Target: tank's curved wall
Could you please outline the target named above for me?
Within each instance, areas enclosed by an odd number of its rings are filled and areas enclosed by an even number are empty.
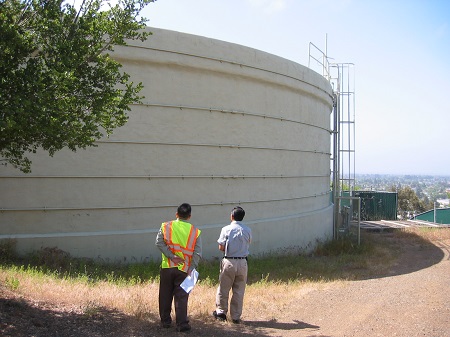
[[[0,238],[16,238],[20,251],[56,246],[76,256],[139,261],[160,256],[154,245],[155,235],[162,221],[172,219],[179,204],[189,202],[193,207],[192,222],[202,229],[204,256],[208,258],[220,255],[216,243],[221,226],[229,223],[229,215],[233,206],[240,204],[247,212],[245,221],[252,228],[254,239],[251,252],[255,254],[290,246],[311,248],[315,241],[332,237],[332,210],[329,193],[330,171],[330,114],[332,107],[331,86],[322,76],[301,65],[279,57],[246,47],[202,37],[151,28],[153,34],[146,42],[116,49],[114,54],[134,80],[145,84],[143,104],[132,106],[128,123],[109,138],[98,142],[98,147],[76,152],[62,151],[51,158],[44,153],[33,156],[32,173],[26,175],[10,167],[0,167],[0,208]]]

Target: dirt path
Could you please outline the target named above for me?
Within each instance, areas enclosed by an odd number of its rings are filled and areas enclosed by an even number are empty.
[[[73,307],[68,307],[21,297],[0,285],[0,336],[114,336],[120,337],[135,336],[178,336],[187,335],[199,337],[272,336],[306,336],[337,337],[352,336],[356,337],[387,336],[413,337],[418,336],[445,337],[450,335],[450,238],[427,245],[412,242],[403,247],[398,263],[386,275],[360,281],[342,281],[315,285],[292,294],[290,302],[286,306],[286,311],[271,320],[263,320],[250,308],[245,308],[243,325],[217,322],[211,317],[204,320],[192,319],[193,330],[188,334],[177,333],[174,329],[162,329],[155,324],[144,320],[137,320],[114,310],[105,310],[89,316]]]
[[[302,335],[335,336],[418,336],[450,336],[450,266],[448,252],[440,263],[418,271],[389,277],[355,282],[349,282],[338,288],[334,287],[323,291],[311,293],[301,301],[299,315],[303,321],[318,327],[310,329],[301,333],[291,334],[298,336]],[[316,307],[313,303],[321,303]]]
[[[289,311],[283,319],[271,322],[246,321],[247,335],[266,336],[396,336],[411,337],[415,336],[440,337],[450,336],[450,240],[445,240],[426,247],[412,244],[406,247],[398,263],[388,276],[360,281],[352,281],[332,284],[321,289],[313,289],[301,297],[294,296]]]

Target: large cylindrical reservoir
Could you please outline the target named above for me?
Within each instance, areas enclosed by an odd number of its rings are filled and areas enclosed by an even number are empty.
[[[0,239],[15,238],[20,252],[47,247],[57,247],[75,256],[135,262],[159,258],[160,254],[154,245],[156,233],[163,221],[173,219],[178,205],[187,201],[193,208],[191,222],[202,230],[204,258],[220,256],[216,242],[222,226],[229,223],[231,208],[240,204],[246,211],[244,222],[253,229],[252,255],[294,246],[310,250],[317,241],[330,238],[333,233],[332,206],[330,202],[330,115],[332,108],[332,88],[322,76],[299,64],[261,51],[230,43],[171,31],[149,28],[154,34],[145,42],[132,42],[130,46],[116,48],[114,55],[134,81],[144,83],[143,104],[132,105],[127,125],[116,130],[110,138],[99,141],[97,147],[75,152],[63,150],[50,157],[44,152],[32,156],[32,174],[24,174],[9,166],[0,166]]]

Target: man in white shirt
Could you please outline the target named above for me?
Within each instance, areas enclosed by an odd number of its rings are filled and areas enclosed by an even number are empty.
[[[248,267],[247,258],[252,237],[251,229],[243,224],[242,221],[245,215],[245,210],[238,206],[231,211],[231,224],[222,228],[218,241],[219,249],[224,252],[224,256],[221,261],[221,265],[219,279],[219,285],[216,296],[216,310],[212,313],[216,319],[224,321],[227,319],[229,293],[232,289],[232,297],[230,303],[230,313],[233,323],[238,324],[241,322],[241,318],[243,305],[243,301],[247,279]]]

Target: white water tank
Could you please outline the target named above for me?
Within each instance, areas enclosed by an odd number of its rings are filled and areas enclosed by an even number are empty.
[[[186,201],[193,206],[191,222],[202,230],[204,258],[220,256],[216,243],[221,227],[229,223],[231,209],[240,204],[246,211],[244,222],[253,229],[251,253],[255,255],[290,247],[311,250],[317,241],[331,238],[333,234],[333,214],[330,195],[330,115],[332,108],[332,88],[322,76],[299,64],[252,48],[198,36],[152,28],[147,28],[154,33],[145,43],[133,42],[128,47],[117,47],[114,55],[134,81],[144,83],[143,104],[132,105],[127,125],[116,130],[112,137],[97,142],[98,147],[75,152],[61,150],[52,158],[43,152],[30,157],[33,162],[31,174],[24,174],[11,167],[0,166],[0,239],[16,238],[18,251],[24,252],[45,247],[57,247],[73,255],[115,261],[138,262],[161,257],[153,242],[162,221],[173,219],[178,205]]]

